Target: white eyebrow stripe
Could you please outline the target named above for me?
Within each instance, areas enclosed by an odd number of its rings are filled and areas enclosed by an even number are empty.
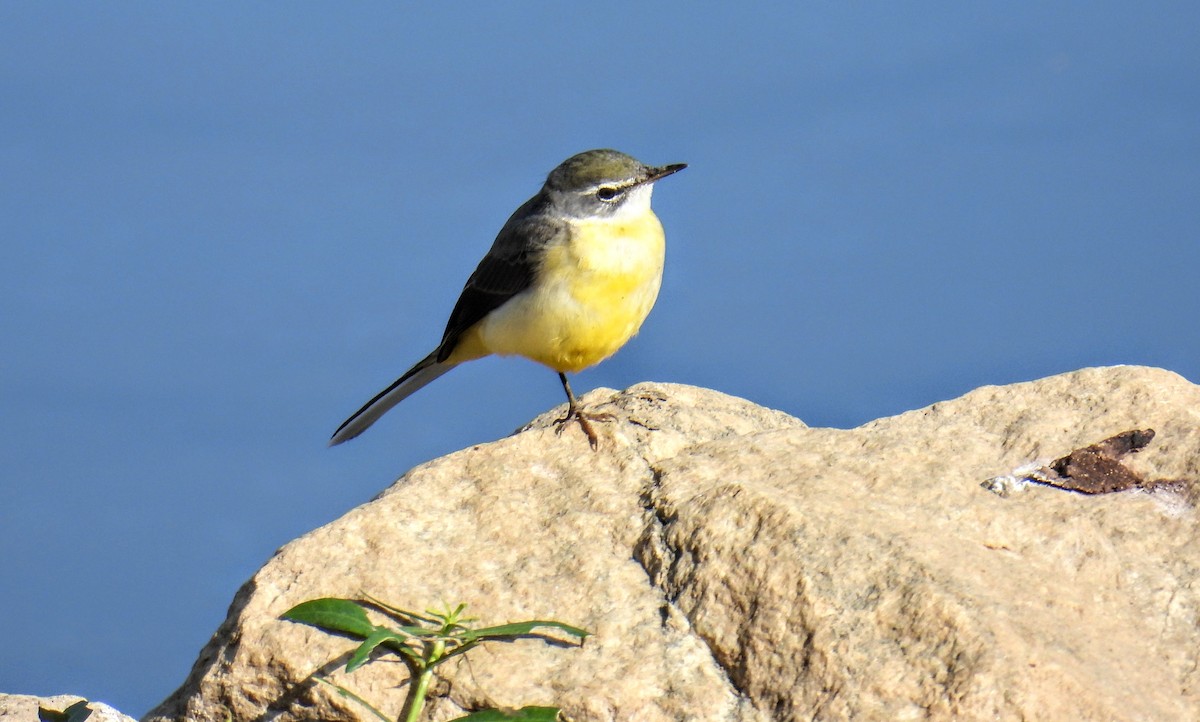
[[[644,182],[636,180],[616,182],[606,182],[594,185],[587,189],[586,193],[595,193],[602,189],[611,189],[620,192],[625,192],[642,184]]]

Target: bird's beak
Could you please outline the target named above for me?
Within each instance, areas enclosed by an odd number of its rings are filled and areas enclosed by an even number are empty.
[[[688,164],[680,163],[654,168],[648,168],[649,172],[646,178],[638,182],[637,185],[652,183],[686,168]]]

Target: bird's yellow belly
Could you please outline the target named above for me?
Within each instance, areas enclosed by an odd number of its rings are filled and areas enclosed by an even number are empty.
[[[476,345],[485,353],[524,356],[561,372],[576,372],[593,365],[612,355],[637,333],[656,300],[661,283],[664,255],[664,238],[661,224],[651,211],[637,218],[575,225],[570,242],[548,249],[539,275],[532,287],[504,304],[477,325],[467,345]]]

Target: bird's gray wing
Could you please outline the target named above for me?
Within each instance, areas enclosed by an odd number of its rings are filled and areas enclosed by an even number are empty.
[[[534,282],[538,266],[547,244],[560,234],[567,232],[565,224],[539,213],[538,205],[544,201],[536,195],[513,215],[501,230],[491,248],[468,280],[451,314],[437,353],[437,361],[443,361],[449,357],[464,332],[498,307],[527,288]]]

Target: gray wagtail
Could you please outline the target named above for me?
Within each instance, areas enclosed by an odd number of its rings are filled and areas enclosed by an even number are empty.
[[[662,225],[650,207],[653,183],[686,167],[685,163],[652,168],[616,150],[589,150],[567,159],[550,173],[541,190],[513,213],[466,284],[450,316],[439,346],[345,421],[333,434],[330,445],[336,445],[358,436],[394,405],[461,363],[493,354],[523,356],[557,371],[569,401],[567,414],[559,423],[577,420],[594,450],[598,438],[571,389],[565,373],[581,371],[611,356],[636,334],[657,299],[663,270],[665,241]]]

